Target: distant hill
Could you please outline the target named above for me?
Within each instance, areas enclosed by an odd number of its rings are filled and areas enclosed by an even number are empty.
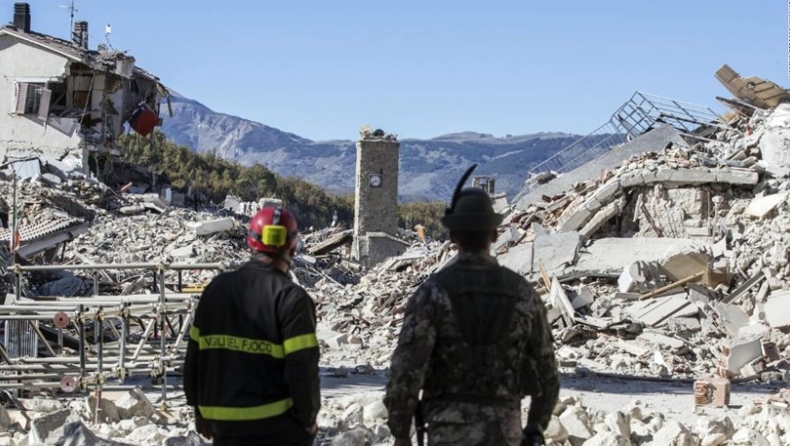
[[[215,152],[217,156],[247,164],[260,163],[278,174],[298,177],[336,193],[353,193],[356,150],[354,141],[314,141],[242,118],[215,112],[197,101],[179,96],[171,98],[174,115],[171,119],[165,112],[163,131],[170,140],[199,152]],[[576,140],[580,136],[562,133],[543,133],[502,137],[472,132],[459,132],[426,140],[414,139],[401,139],[399,186],[399,193],[402,201],[431,200],[448,200],[461,173],[472,163],[480,164],[474,174],[495,176],[497,191],[506,192],[511,199],[520,189],[527,177],[528,170]]]

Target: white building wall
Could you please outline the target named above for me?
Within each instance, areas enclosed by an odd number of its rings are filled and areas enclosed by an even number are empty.
[[[40,48],[11,36],[0,36],[0,161],[13,157],[35,154],[44,154],[60,157],[69,151],[78,151],[80,146],[79,125],[58,125],[59,130],[33,115],[16,115],[16,81],[59,81],[65,76],[69,61],[66,57]]]

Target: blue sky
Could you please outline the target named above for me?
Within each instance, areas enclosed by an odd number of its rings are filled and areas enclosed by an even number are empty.
[[[171,88],[218,111],[244,117],[312,139],[355,139],[360,125],[368,123],[407,138],[426,138],[459,131],[475,131],[497,135],[558,131],[585,134],[599,126],[637,90],[716,107],[715,96],[730,96],[714,77],[714,72],[725,62],[743,75],[759,75],[788,87],[788,5],[779,0],[666,0],[662,2],[630,0],[584,1],[481,1],[453,0],[380,2],[352,0],[272,2],[268,1],[140,0],[134,2],[79,0],[77,18],[89,21],[91,46],[104,42],[104,25],[112,24],[111,44],[134,55],[139,65],[159,76]],[[33,30],[67,38],[69,30],[68,0],[31,0]],[[11,22],[14,0],[0,0],[0,20]]]

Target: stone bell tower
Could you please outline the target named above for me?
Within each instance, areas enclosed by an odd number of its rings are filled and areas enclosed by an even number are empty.
[[[379,129],[375,130],[368,126],[363,126],[360,131],[360,138],[356,144],[356,174],[354,227],[351,257],[365,267],[371,267],[389,257],[398,255],[404,252],[408,244],[396,238],[397,228],[399,153],[400,144],[396,136]]]

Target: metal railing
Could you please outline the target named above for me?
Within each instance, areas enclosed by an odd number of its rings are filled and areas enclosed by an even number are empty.
[[[178,281],[174,288],[181,291],[183,287],[182,272],[189,270],[226,270],[232,266],[223,264],[172,264],[137,263],[132,264],[15,266],[15,301],[0,306],[0,322],[4,327],[4,344],[0,346],[0,390],[41,388],[58,389],[67,392],[86,391],[93,386],[99,394],[107,380],[115,379],[120,383],[132,375],[145,375],[161,380],[162,404],[166,404],[167,374],[182,367],[186,351],[186,341],[200,292],[186,293],[168,290],[165,276],[177,274]],[[86,297],[48,297],[22,298],[21,291],[25,273],[57,270],[90,271],[94,273],[94,295]],[[100,295],[96,273],[111,271],[135,270],[152,273],[153,294]]]
[[[583,136],[528,171],[532,176],[541,172],[550,171],[566,173],[594,159],[609,149],[633,139],[660,125],[670,125],[686,136],[694,138],[705,139],[700,130],[706,128],[737,130],[722,124],[719,114],[707,107],[636,91],[632,97],[617,109],[607,122],[587,135]]]

